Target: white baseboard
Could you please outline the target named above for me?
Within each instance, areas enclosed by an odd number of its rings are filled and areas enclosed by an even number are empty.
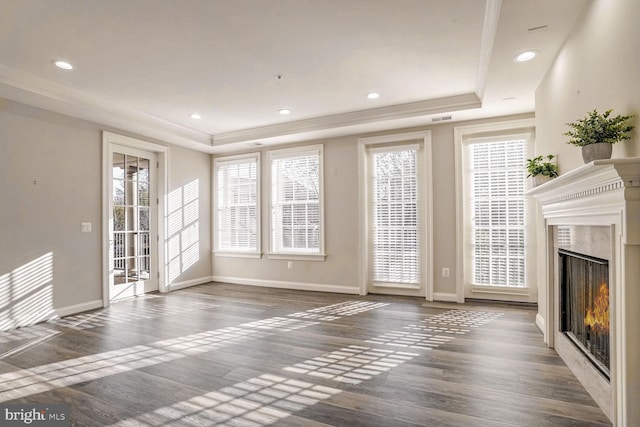
[[[103,306],[103,302],[100,298],[100,300],[94,300],[83,303],[60,308],[54,309],[55,315],[58,317],[63,317],[88,311],[104,307]]]
[[[535,323],[536,325],[544,335],[545,332],[545,319],[539,314],[541,313],[537,313],[536,316]]]
[[[457,294],[453,293],[435,292],[434,292],[433,296],[433,300],[435,301],[450,302],[458,302],[457,298]]]
[[[311,291],[337,293],[351,294],[360,295],[360,289],[356,286],[352,287],[326,284],[299,282],[276,281],[235,277],[217,276],[213,276],[212,281],[243,285],[266,287],[285,289]]]
[[[212,276],[203,277],[184,281],[171,283],[168,287],[168,291],[172,291],[181,289],[189,287],[203,284],[208,283],[214,280]]]

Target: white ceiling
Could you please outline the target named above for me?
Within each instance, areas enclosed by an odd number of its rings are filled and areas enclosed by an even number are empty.
[[[454,121],[534,111],[534,91],[588,0],[91,0],[0,0],[0,96],[211,153],[241,149],[256,143],[272,144],[430,124],[437,118],[450,115]],[[541,52],[532,62],[514,63],[513,56],[529,48]],[[53,59],[64,59],[76,67],[70,72],[52,66]],[[366,99],[367,92],[380,92],[378,100]],[[289,116],[277,114],[280,108],[292,109]],[[202,115],[201,121],[189,118],[194,111]]]

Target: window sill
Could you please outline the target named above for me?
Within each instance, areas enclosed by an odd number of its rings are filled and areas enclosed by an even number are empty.
[[[291,253],[267,253],[267,259],[289,260],[310,261],[319,261],[323,262],[326,258],[326,254],[313,254]]]
[[[500,286],[478,285],[472,285],[471,288],[472,293],[495,294],[507,295],[528,296],[530,295],[530,289],[526,287],[518,287]]]
[[[212,251],[214,255],[214,256],[219,257],[242,258],[249,258],[258,259],[262,258],[262,253],[260,252],[257,253],[253,252],[236,252],[216,251]]]

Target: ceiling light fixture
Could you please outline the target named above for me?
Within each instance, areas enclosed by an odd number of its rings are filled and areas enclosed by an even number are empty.
[[[515,62],[525,62],[531,60],[536,57],[536,56],[538,52],[534,50],[528,50],[530,51],[525,51],[517,55],[514,59]]]
[[[283,115],[287,115],[291,113],[291,110],[284,108],[283,109],[279,109],[278,112],[279,114]]]
[[[61,60],[53,60],[52,63],[57,67],[66,70],[71,70],[75,67],[69,63],[65,61]]]
[[[194,113],[190,115],[191,118],[197,120],[199,120],[203,117],[200,114]]]
[[[367,94],[367,98],[370,99],[376,99],[380,97],[380,94],[377,92],[371,92]]]

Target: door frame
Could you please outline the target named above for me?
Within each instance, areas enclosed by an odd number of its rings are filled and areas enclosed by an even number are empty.
[[[359,251],[360,255],[359,284],[360,295],[366,295],[368,291],[368,282],[370,266],[369,235],[369,215],[368,209],[369,201],[367,148],[382,144],[394,143],[403,144],[411,144],[417,140],[421,141],[423,153],[417,160],[422,163],[422,167],[424,171],[424,198],[421,207],[423,214],[422,219],[423,229],[422,234],[424,253],[423,257],[424,267],[420,280],[424,282],[425,300],[433,301],[434,290],[433,275],[433,204],[432,153],[431,130],[360,138],[358,138],[358,173],[359,205]]]
[[[109,206],[108,198],[112,197],[109,191],[110,185],[110,177],[111,159],[108,151],[113,144],[155,153],[157,162],[156,177],[157,199],[157,214],[155,219],[157,226],[157,241],[155,258],[157,262],[156,270],[158,274],[158,288],[160,292],[168,292],[169,288],[167,279],[165,238],[166,232],[166,201],[168,193],[168,177],[169,147],[162,145],[141,140],[103,130],[102,137],[102,202],[101,206],[102,214],[102,297],[103,307],[110,306],[109,289]]]

